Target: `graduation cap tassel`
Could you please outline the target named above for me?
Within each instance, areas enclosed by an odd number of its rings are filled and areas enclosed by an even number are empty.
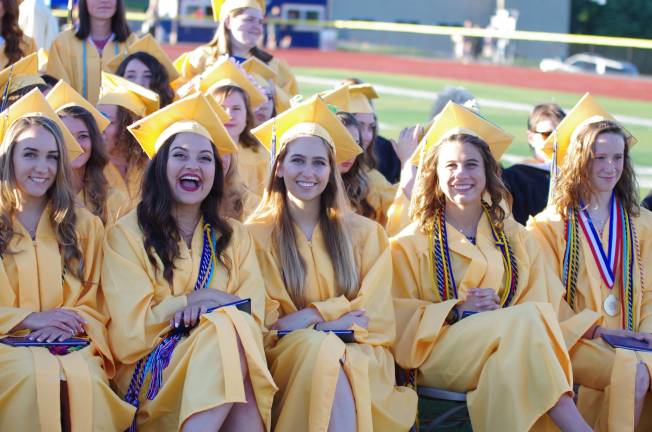
[[[270,169],[273,168],[274,163],[276,155],[276,144],[277,140],[276,135],[276,120],[274,120],[274,122],[272,126],[272,137],[270,149]]]
[[[557,158],[558,156],[558,140],[557,131],[556,127],[553,131],[553,136],[554,140],[553,147],[553,152],[550,169],[549,191],[548,196],[547,205],[552,205],[554,196],[554,191],[556,187],[558,172]]]
[[[4,111],[7,107],[8,103],[9,90],[12,84],[13,79],[14,75],[13,73],[14,65],[12,65],[9,74],[9,78],[7,82],[7,84],[4,90],[0,107],[0,111]]]

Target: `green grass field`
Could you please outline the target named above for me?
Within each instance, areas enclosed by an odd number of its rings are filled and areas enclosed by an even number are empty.
[[[535,90],[526,90],[522,88],[459,81],[436,79],[402,75],[327,69],[294,68],[295,75],[319,78],[338,79],[355,76],[373,84],[416,90],[438,92],[448,85],[463,86],[479,99],[488,99],[532,105],[544,102],[556,102],[566,109],[571,108],[581,97],[583,93],[570,93]],[[402,127],[417,123],[427,123],[432,101],[421,98],[380,93],[381,98],[375,103],[379,119],[383,126],[381,133],[388,137],[396,137]],[[514,135],[516,139],[507,152],[516,155],[528,155],[529,151],[525,137],[527,113],[502,108],[484,107],[480,102],[482,114]],[[643,118],[652,121],[652,103],[604,97],[599,97],[600,102],[611,114]],[[639,141],[633,152],[633,158],[636,165],[652,166],[652,127],[625,125]],[[330,87],[325,85],[306,84],[300,82],[301,93],[307,96]]]

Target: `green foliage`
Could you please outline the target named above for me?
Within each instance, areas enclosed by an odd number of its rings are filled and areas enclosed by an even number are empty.
[[[605,5],[599,5],[593,0],[572,0],[571,13],[571,33],[611,36],[642,38],[652,39],[652,26],[649,25],[652,20],[652,0],[607,0]]]

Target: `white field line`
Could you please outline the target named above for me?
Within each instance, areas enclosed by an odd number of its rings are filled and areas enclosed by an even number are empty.
[[[420,99],[426,99],[433,102],[437,96],[437,92],[422,90],[418,90],[399,87],[380,85],[371,83],[378,92],[393,95],[410,97]],[[482,106],[529,113],[534,106],[526,104],[491,99],[478,99],[478,103]],[[338,84],[341,80],[313,77],[302,75],[298,75],[297,80],[302,83],[332,87]],[[647,127],[652,127],[652,119],[638,117],[619,115],[615,115],[616,119],[624,124]]]
[[[436,92],[380,85],[374,84],[374,88],[380,93],[384,93],[389,94],[433,101],[437,96]],[[530,112],[532,108],[530,105],[490,99],[478,99],[479,105],[490,107],[522,112]],[[635,169],[640,186],[647,189],[652,189],[652,167],[635,165]],[[299,75],[296,79],[301,83],[334,87],[340,82],[339,80]],[[652,120],[642,118],[616,115],[616,118],[623,123],[627,124],[652,127]],[[510,154],[504,154],[502,159],[512,164],[519,162],[526,158],[521,156]],[[384,129],[399,130],[406,125],[397,125],[385,122],[381,122],[380,127]]]

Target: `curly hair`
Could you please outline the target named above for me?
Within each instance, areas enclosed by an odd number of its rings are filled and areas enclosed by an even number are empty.
[[[116,71],[117,75],[124,77],[127,67],[132,60],[137,60],[143,63],[149,70],[151,74],[151,79],[149,89],[155,92],[159,95],[160,105],[160,109],[173,102],[175,94],[171,87],[168,73],[164,66],[153,56],[145,52],[135,52],[126,57],[119,66]]]
[[[127,127],[142,118],[125,107],[118,105],[116,119],[117,128],[116,145],[116,152],[126,154],[127,164],[127,172],[131,172],[134,169],[143,167],[147,164],[148,158],[137,141],[131,133],[129,133]]]
[[[287,290],[294,304],[300,309],[306,306],[306,298],[304,290],[306,274],[306,263],[298,251],[294,225],[289,209],[285,179],[277,175],[280,164],[285,158],[292,143],[290,142],[282,148],[274,162],[261,204],[248,221],[264,220],[270,217],[274,220],[272,235],[273,243],[280,260],[280,266]],[[351,213],[344,195],[344,187],[335,163],[335,157],[332,147],[322,140],[328,151],[329,164],[331,169],[327,186],[322,193],[320,202],[321,206],[319,224],[336,277],[336,296],[342,295],[351,300],[356,296],[359,289],[359,276],[354,256],[350,233],[347,228],[347,215]]]
[[[238,220],[243,222],[245,209],[244,205],[246,189],[243,182],[239,176],[237,164],[237,154],[233,153],[231,156],[231,161],[228,169],[224,176],[224,195],[220,205],[220,211],[223,216]]]
[[[2,18],[2,25],[0,34],[5,41],[4,52],[8,60],[7,64],[3,67],[6,67],[20,60],[25,54],[23,47],[23,38],[24,34],[18,24],[19,10],[18,2],[15,0],[1,0],[4,8],[4,14]]]
[[[57,112],[60,117],[69,117],[81,120],[85,125],[88,131],[91,144],[91,154],[85,166],[82,191],[87,209],[92,213],[97,216],[106,224],[108,216],[107,203],[107,198],[109,185],[104,173],[104,170],[109,160],[101,133],[95,120],[91,113],[82,107],[73,105],[62,109]]]
[[[438,210],[445,209],[447,198],[440,185],[437,171],[441,149],[447,144],[454,142],[471,145],[479,151],[482,158],[486,179],[485,193],[489,195],[489,213],[492,225],[498,230],[502,230],[504,221],[507,215],[501,203],[505,202],[511,207],[511,196],[502,181],[499,165],[493,156],[487,143],[479,137],[462,133],[457,133],[444,138],[441,143],[432,147],[424,157],[420,175],[415,186],[412,199],[411,214],[412,220],[417,222],[422,231],[427,232]]]
[[[372,207],[367,199],[370,191],[369,181],[367,172],[364,168],[363,155],[359,155],[355,160],[348,172],[342,174],[342,178],[350,204],[355,212],[370,219],[375,220],[377,215],[375,209]],[[336,115],[347,128],[357,128],[360,134],[358,123],[355,118],[351,113],[339,112]]]
[[[250,131],[254,128],[255,118],[251,106],[249,95],[244,90],[237,86],[233,85],[227,85],[223,86],[217,87],[211,91],[211,93],[219,104],[222,104],[227,97],[233,93],[237,93],[242,96],[246,107],[246,122],[245,127],[239,138],[239,143],[242,147],[251,149],[255,152],[258,152],[262,146]]]
[[[568,209],[578,209],[581,202],[588,203],[595,193],[591,178],[591,168],[595,154],[595,144],[600,134],[613,133],[622,137],[625,144],[624,148],[623,171],[614,188],[615,195],[621,202],[623,206],[631,215],[635,216],[639,214],[639,189],[630,155],[629,145],[632,139],[631,135],[615,121],[605,120],[589,124],[576,132],[572,139],[565,158],[562,163],[554,194],[553,201],[558,213],[566,218]]]
[[[176,133],[165,141],[148,166],[143,180],[142,199],[137,208],[138,223],[144,235],[144,246],[150,262],[156,269],[157,265],[156,256],[160,259],[163,265],[163,277],[171,284],[173,279],[174,267],[174,262],[179,256],[178,243],[181,239],[177,223],[172,213],[174,204],[173,195],[167,177],[167,165],[169,157],[170,148],[177,135]],[[223,178],[222,165],[214,146],[211,146],[213,150],[215,169],[214,181],[208,194],[201,204],[200,211],[205,223],[210,225],[217,232],[216,253],[218,259],[229,272],[231,263],[224,252],[231,240],[233,230],[229,224],[221,217],[218,210],[223,196]]]
[[[34,115],[21,118],[14,123],[6,133],[0,145],[0,256],[15,252],[8,249],[14,236],[19,234],[13,229],[13,219],[21,203],[16,182],[13,160],[17,138],[29,128],[42,128],[52,134],[55,140],[59,154],[57,162],[57,170],[54,183],[47,192],[47,198],[51,211],[51,223],[63,256],[65,269],[81,280],[83,273],[83,257],[78,242],[76,230],[75,198],[71,186],[69,162],[61,130],[54,121],[44,117]]]

